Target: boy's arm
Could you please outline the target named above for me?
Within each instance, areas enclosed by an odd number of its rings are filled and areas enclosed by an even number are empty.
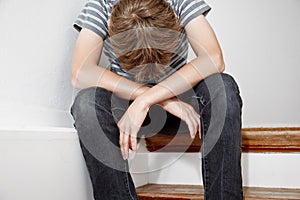
[[[103,39],[92,31],[88,29],[83,28],[80,32],[75,45],[74,52],[72,60],[72,85],[76,88],[81,89],[94,86],[101,87],[116,94],[118,96],[125,99],[134,99],[138,96],[144,92],[149,88],[138,83],[131,81],[112,72],[102,67],[99,67],[98,65],[102,51],[103,45]]]
[[[128,158],[128,142],[130,137],[132,146],[136,146],[136,135],[139,130],[146,115],[151,105],[167,100],[190,89],[205,78],[214,73],[219,73],[224,71],[224,63],[221,49],[213,30],[203,15],[200,15],[192,20],[186,27],[186,32],[190,43],[197,57],[166,79],[165,80],[149,89],[137,97],[129,107],[124,115],[118,124],[120,131],[120,141],[121,149],[125,159]],[[198,123],[197,126],[201,126]]]
[[[219,73],[224,71],[224,63],[221,49],[213,30],[204,16],[200,15],[189,23],[186,28],[186,32],[190,43],[197,57],[184,66],[165,80],[150,89],[138,97],[137,101],[146,101],[149,106],[155,104],[164,100],[180,94],[190,89],[202,80],[210,75],[214,73]]]

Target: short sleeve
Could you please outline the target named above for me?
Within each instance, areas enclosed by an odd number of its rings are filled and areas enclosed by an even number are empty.
[[[178,0],[180,1],[179,10],[179,18],[184,28],[192,19],[193,19],[202,14],[205,16],[206,16],[211,9],[211,7],[203,0]]]
[[[77,31],[81,31],[82,28],[86,28],[94,32],[98,35],[104,39],[107,35],[108,30],[107,25],[108,16],[106,6],[106,4],[104,0],[88,0],[81,12],[79,14],[76,20],[74,21],[73,26]]]

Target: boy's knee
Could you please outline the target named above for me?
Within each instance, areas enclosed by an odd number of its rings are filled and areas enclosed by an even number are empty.
[[[240,96],[240,93],[239,88],[235,80],[231,75],[224,73],[217,73],[209,76],[202,81],[196,88],[196,93],[199,98],[201,103],[203,104],[207,104],[210,102],[215,106],[219,107],[219,106],[223,107],[226,106],[227,108],[227,114],[233,113],[240,110],[242,106],[242,100]]]
[[[85,109],[88,105],[90,101],[94,101],[95,97],[96,88],[94,87],[88,87],[90,88],[86,88],[79,91],[76,96],[73,102],[71,109],[71,113],[73,116],[77,113]]]
[[[227,106],[230,114],[230,110],[239,112],[242,106],[242,100],[240,96],[239,86],[237,84],[235,80],[231,75],[225,73],[221,75],[223,80],[225,91],[226,92]]]
[[[94,111],[95,107],[95,103],[96,104],[100,102],[105,102],[104,99],[107,98],[108,100],[110,92],[102,88],[98,87],[90,87],[81,90],[78,92],[75,98],[71,108],[71,113],[73,116],[84,112],[84,113],[88,111],[88,109],[92,108]]]

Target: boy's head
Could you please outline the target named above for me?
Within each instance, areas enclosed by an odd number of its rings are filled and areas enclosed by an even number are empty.
[[[113,48],[120,62],[121,67],[134,73],[136,81],[141,82],[146,80],[149,81],[154,81],[163,75],[172,57],[179,39],[181,30],[182,28],[178,19],[170,5],[164,0],[119,0],[113,8],[108,29]]]

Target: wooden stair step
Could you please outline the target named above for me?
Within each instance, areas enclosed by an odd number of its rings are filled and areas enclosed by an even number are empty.
[[[242,146],[243,152],[300,152],[300,127],[289,127],[285,128],[242,128]],[[193,140],[191,139],[188,133],[173,134],[175,135],[169,134],[159,133],[155,135],[145,139],[147,149],[151,152],[199,152],[201,148],[201,141],[198,136]]]
[[[140,200],[199,200],[204,200],[203,193],[203,187],[199,185],[176,185],[154,184],[148,184],[137,188],[137,193]],[[248,187],[244,187],[244,200],[281,200],[285,199],[292,200],[300,200],[300,189],[276,188],[270,188]]]

